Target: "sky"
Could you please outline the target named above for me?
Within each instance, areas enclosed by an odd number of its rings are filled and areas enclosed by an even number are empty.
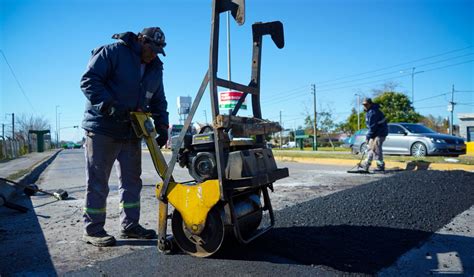
[[[317,111],[331,111],[337,123],[346,119],[356,104],[356,95],[372,96],[372,90],[382,88],[384,83],[395,82],[397,91],[405,93],[411,98],[413,80],[415,109],[423,115],[450,116],[447,107],[454,84],[455,113],[474,113],[474,1],[470,0],[276,0],[246,0],[246,23],[239,27],[234,20],[230,21],[231,51],[231,76],[233,81],[246,84],[250,81],[252,40],[251,25],[256,22],[282,21],[285,33],[285,47],[279,50],[269,37],[264,37],[262,59],[261,96],[263,117],[275,121],[281,120],[285,128],[296,128],[303,125],[305,116],[313,112],[312,84],[316,85]],[[171,123],[179,123],[176,100],[178,96],[195,96],[208,67],[211,18],[211,0],[164,1],[86,0],[0,0],[0,123],[4,123],[7,134],[11,127],[11,116],[31,115],[48,119],[54,137],[56,130],[56,115],[59,115],[61,140],[79,141],[83,136],[83,130],[72,126],[80,126],[86,100],[79,87],[79,81],[86,67],[92,48],[114,42],[111,35],[127,31],[140,32],[144,27],[159,26],[165,32],[167,44],[165,49],[167,56],[161,58],[164,63],[164,83]],[[218,76],[227,79],[226,15],[222,14],[221,19],[220,50]],[[211,120],[210,99],[207,91],[193,120],[203,122]],[[241,116],[249,115],[249,111],[242,111]]]

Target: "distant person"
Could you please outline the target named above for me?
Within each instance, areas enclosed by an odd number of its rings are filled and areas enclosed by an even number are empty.
[[[372,102],[372,98],[365,98],[362,103],[366,112],[366,125],[368,129],[366,136],[366,142],[368,153],[366,161],[362,164],[362,168],[366,171],[368,171],[370,167],[373,160],[375,159],[376,163],[376,167],[375,171],[385,171],[385,164],[383,159],[383,155],[382,146],[388,133],[387,121],[384,115],[380,110],[378,104]]]
[[[129,32],[112,35],[118,42],[100,47],[92,51],[92,56],[80,84],[82,90],[87,99],[84,117],[82,125],[86,132],[85,152],[86,160],[86,188],[84,214],[84,241],[96,246],[111,246],[115,244],[115,238],[107,233],[104,228],[106,217],[106,207],[109,190],[108,183],[112,167],[117,160],[116,169],[119,178],[121,238],[153,239],[157,236],[154,230],[144,228],[139,224],[140,210],[140,193],[142,188],[141,173],[141,140],[137,138],[132,128],[129,111],[151,111],[158,135],[157,142],[160,147],[166,144],[168,137],[168,120],[167,103],[163,88],[162,73],[162,63],[157,54],[166,55],[163,48],[166,46],[164,34],[159,27],[144,28],[141,33],[136,34]]]

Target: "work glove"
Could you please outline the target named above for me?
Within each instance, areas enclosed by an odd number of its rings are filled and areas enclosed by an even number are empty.
[[[113,105],[108,109],[106,113],[117,121],[123,122],[128,121],[130,121],[130,112],[127,110],[121,107],[119,106],[121,105]]]
[[[167,143],[168,139],[168,128],[157,128],[156,131],[158,136],[156,137],[156,141],[157,143],[160,147],[161,149]],[[163,127],[165,127],[164,125]]]

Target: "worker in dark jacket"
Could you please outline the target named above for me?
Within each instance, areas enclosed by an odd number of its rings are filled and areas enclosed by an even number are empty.
[[[366,144],[368,148],[368,154],[366,160],[362,166],[365,171],[368,171],[371,165],[373,159],[375,159],[377,166],[376,171],[385,171],[385,164],[383,160],[383,155],[382,146],[388,133],[387,121],[384,115],[380,110],[378,104],[372,102],[371,98],[365,98],[362,103],[366,112],[366,125],[368,129],[366,136]]]
[[[130,117],[130,111],[152,112],[158,136],[157,141],[161,147],[166,143],[168,136],[168,120],[167,103],[163,88],[162,73],[162,63],[157,55],[164,54],[165,36],[159,27],[146,28],[140,33],[136,34],[129,32],[113,35],[118,42],[100,47],[92,51],[92,56],[80,84],[82,90],[87,99],[84,117],[82,125],[86,132],[86,189],[84,213],[84,241],[97,246],[110,246],[115,244],[115,238],[107,233],[104,229],[107,199],[109,191],[108,182],[112,167],[117,160],[116,169],[119,178],[121,238],[151,239],[156,237],[155,231],[145,229],[139,224],[140,208],[140,194],[142,186],[141,175],[141,140],[137,138],[132,128]]]

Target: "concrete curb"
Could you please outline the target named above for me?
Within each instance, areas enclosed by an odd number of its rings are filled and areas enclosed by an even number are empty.
[[[355,166],[358,162],[358,160],[341,159],[327,158],[321,158],[319,159],[315,158],[293,157],[274,156],[277,161],[289,161],[307,163],[327,165],[342,165],[346,166],[351,167]],[[427,164],[428,168],[426,169],[437,170],[455,170],[474,171],[474,165],[457,164],[439,163],[422,163],[412,162],[418,164]],[[386,161],[386,168],[389,169],[395,168],[402,169],[406,169],[410,162],[400,162]]]
[[[41,161],[36,165],[33,168],[30,172],[24,175],[16,180],[11,180],[23,184],[30,184],[35,182],[41,174],[46,168],[56,157],[63,149],[60,149],[54,153],[50,156]],[[9,184],[2,184],[0,187],[0,195],[7,201],[11,199],[18,193],[22,191],[22,189]]]

